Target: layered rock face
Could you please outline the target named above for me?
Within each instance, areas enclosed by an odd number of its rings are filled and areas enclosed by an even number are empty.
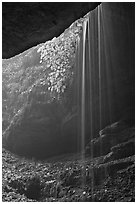
[[[86,149],[86,154],[88,155],[92,155],[93,157],[97,157],[106,155],[105,160],[105,162],[110,160],[113,159],[113,160],[118,159],[124,158],[135,154],[135,130],[134,126],[131,126],[131,127],[124,121],[121,121],[114,123],[100,131],[100,133],[99,137],[92,140],[91,141],[87,146]]]
[[[83,22],[87,19],[87,15],[75,22],[58,37],[30,49],[8,60],[3,60],[3,145],[12,151],[26,156],[43,158],[59,154],[71,152],[79,152],[81,147],[80,126],[80,105],[77,91],[80,84],[77,74],[79,69],[76,64],[76,55],[78,47],[78,40],[82,37]],[[86,131],[85,138],[85,145],[89,142],[91,138],[99,137],[90,143],[92,147],[94,144],[94,157],[104,155],[110,152],[113,154],[119,151],[117,145],[122,143],[121,149],[131,146],[131,153],[126,153],[132,155],[133,143],[129,140],[134,138],[133,130],[134,124],[134,12],[134,6],[130,6],[130,4],[104,3],[102,7],[103,11],[103,21],[105,26],[101,27],[101,31],[107,35],[101,35],[101,71],[102,75],[101,86],[101,127],[99,123],[100,119],[100,106],[98,67],[98,63],[92,69],[91,81],[94,86],[92,90],[92,100],[91,102],[87,93],[86,97],[87,106],[88,108],[92,102],[93,109],[93,116],[86,107],[86,120],[85,127]],[[97,34],[95,38],[95,45],[93,46],[94,60],[98,62],[97,58],[98,54],[98,35],[97,28],[98,10],[96,9],[93,15],[93,29],[90,36]],[[90,119],[95,130],[91,134]],[[104,129],[107,125],[115,123],[112,127]],[[121,120],[120,125],[114,122]],[[99,132],[102,128],[103,130],[99,136]],[[105,57],[105,52],[110,54]],[[88,73],[86,77],[88,83]],[[119,132],[116,135],[115,130]],[[105,41],[102,37],[105,36]]]

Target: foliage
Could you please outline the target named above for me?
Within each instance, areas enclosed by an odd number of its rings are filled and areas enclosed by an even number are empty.
[[[47,78],[48,82],[48,89],[52,92],[63,93],[65,90],[68,84],[68,82],[71,82],[72,77],[73,79],[74,69],[75,57],[76,53],[77,43],[78,38],[82,29],[82,20],[78,20],[80,21],[77,21],[60,36],[57,38],[53,38],[53,40],[47,42],[40,47],[37,51],[39,53],[40,51],[40,63],[44,63],[45,68],[49,70],[49,73]]]

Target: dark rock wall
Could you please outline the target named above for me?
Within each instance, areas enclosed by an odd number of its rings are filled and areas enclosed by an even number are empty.
[[[106,54],[108,54],[107,58],[106,65],[105,64],[107,70],[106,74],[108,73],[108,79],[104,77],[104,85],[106,80],[108,80],[107,86],[104,92],[108,91],[108,97],[110,98],[111,114],[112,120],[116,120],[119,118],[126,117],[126,119],[133,122],[134,121],[135,89],[135,31],[135,10],[134,3],[104,3],[102,8],[104,17],[103,22],[105,30],[105,38],[104,42],[106,42]],[[102,71],[102,75],[106,68],[102,66],[103,70]],[[106,108],[103,106],[104,110]],[[103,119],[105,119],[105,115]]]
[[[108,52],[111,51],[110,55],[111,61],[109,65],[107,65],[110,70],[110,80],[113,80],[112,85],[114,88],[114,93],[110,95],[111,101],[116,104],[116,108],[114,112],[117,116],[123,115],[128,108],[134,108],[134,104],[135,100],[134,98],[135,86],[135,34],[135,10],[134,3],[112,3],[114,4],[108,3],[104,3],[103,6],[104,19],[104,23],[106,30],[105,36],[107,44],[107,48]],[[113,96],[115,93],[115,98],[114,102],[113,101]]]
[[[2,58],[9,58],[18,54],[29,48],[30,48],[38,44],[46,41],[58,36],[77,19],[84,16],[88,12],[101,3],[93,2],[77,2],[79,3],[73,2],[60,2],[34,3],[19,2],[21,3],[11,2],[13,3],[8,2],[4,2],[2,5]]]
[[[92,100],[94,114],[93,119],[94,123],[93,128],[96,124],[96,130],[104,128],[105,126],[121,119],[122,118],[130,123],[134,124],[135,88],[135,29],[135,14],[135,10],[134,3],[102,3],[102,7],[100,10],[100,50],[99,52],[98,28],[95,24],[98,24],[98,13],[97,8],[94,15],[91,24],[93,24],[94,31],[91,31],[91,43],[93,46],[91,57],[95,62],[92,63],[92,81],[96,84],[92,88],[93,92],[92,96],[93,102]],[[99,62],[99,54],[100,52],[100,80],[99,77],[99,65],[96,64]],[[95,106],[96,111],[94,111]]]

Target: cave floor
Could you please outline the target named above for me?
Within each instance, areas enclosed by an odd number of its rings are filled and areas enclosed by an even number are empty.
[[[3,175],[2,184],[2,201],[14,202],[28,202],[28,201],[32,202],[36,201],[36,202],[67,201],[74,202],[78,201],[97,202],[109,202],[113,201],[118,202],[124,201],[128,202],[135,201],[135,173],[134,156],[122,159],[107,163],[104,163],[104,156],[93,159],[86,157],[82,163],[81,159],[78,157],[81,155],[68,155],[54,158],[44,161],[37,161],[34,159],[26,159],[13,154],[3,148],[2,157],[2,171]]]

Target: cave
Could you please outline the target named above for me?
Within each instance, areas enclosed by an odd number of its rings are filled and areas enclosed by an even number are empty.
[[[118,172],[124,169],[126,173],[133,170],[135,151],[135,3],[131,2],[38,2],[3,2],[2,5],[2,119],[2,144],[3,150],[20,158],[24,158],[36,161],[43,161],[57,157],[64,156],[65,158],[69,155],[77,156],[84,166],[80,178],[82,189],[86,189],[85,185],[88,181],[87,177],[94,177],[91,187],[98,186],[107,178],[113,179],[116,175],[122,175]],[[89,167],[91,171],[87,176],[85,160],[90,158],[90,162],[97,158],[97,165]],[[69,179],[64,181],[65,185],[73,185]],[[73,176],[74,171],[71,176],[66,173],[68,175],[77,181],[78,177]],[[56,199],[60,199],[59,193],[55,192]],[[39,183],[38,186],[41,191],[41,183],[38,178]],[[120,201],[124,198],[118,198],[114,201]],[[93,194],[89,200],[94,201]],[[39,199],[41,199],[41,192],[39,192]],[[101,201],[106,200],[103,197]],[[128,198],[132,200],[131,196]]]

